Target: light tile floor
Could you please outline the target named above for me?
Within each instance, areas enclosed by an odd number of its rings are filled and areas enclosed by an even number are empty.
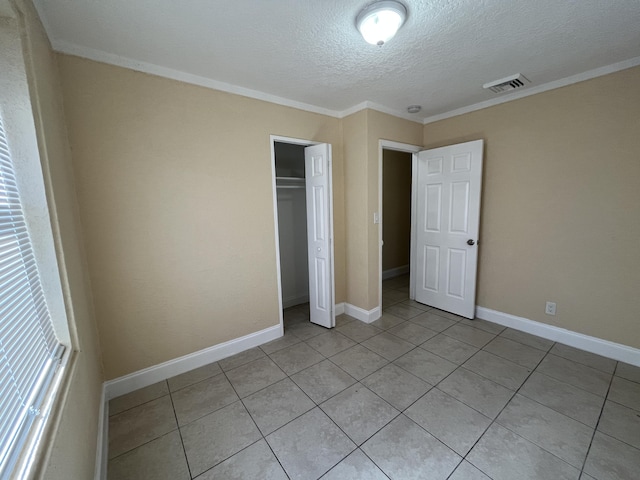
[[[286,335],[278,340],[110,401],[108,480],[319,479],[448,479],[455,480],[488,479],[640,479],[640,369],[485,321],[467,320],[408,300],[406,276],[383,282],[383,317],[369,326],[345,315],[338,317],[336,329],[328,330],[308,323],[308,307],[295,307],[285,312]]]

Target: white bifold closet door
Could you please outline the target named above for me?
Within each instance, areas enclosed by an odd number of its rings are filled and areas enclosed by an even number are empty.
[[[310,320],[314,323],[328,328],[335,327],[334,288],[333,231],[332,192],[331,145],[327,144],[319,144],[305,148],[305,169],[307,220]]]

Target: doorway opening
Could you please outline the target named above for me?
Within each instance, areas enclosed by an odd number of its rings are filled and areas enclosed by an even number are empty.
[[[319,328],[315,324],[327,328],[335,327],[334,294],[332,189],[331,180],[331,146],[303,140],[271,136],[274,195],[274,207],[278,288],[280,307],[280,321],[283,329],[300,330]]]
[[[409,299],[409,280],[411,244],[411,209],[412,153],[383,148],[382,155],[382,217],[384,221],[381,226],[383,243],[382,248],[382,304],[383,308]]]
[[[410,266],[415,264],[414,257],[413,233],[415,222],[415,213],[412,207],[415,201],[415,189],[413,183],[413,176],[417,163],[417,153],[421,150],[420,146],[384,140],[379,140],[379,203],[378,210],[381,214],[381,224],[379,230],[379,310],[382,314],[384,308],[389,305],[414,298],[414,276]]]
[[[412,153],[411,207],[411,241],[409,268],[409,300],[415,300],[415,304],[407,302],[409,306],[426,305],[473,320],[475,313],[476,279],[478,256],[478,243],[483,155],[483,139],[421,151],[420,147],[381,140],[379,144],[379,212],[383,213],[379,230],[380,237],[379,272],[379,308],[382,313],[384,300],[383,277],[384,185],[384,159],[386,150]],[[394,286],[394,280],[390,279],[386,285]],[[387,301],[393,301],[387,293]]]

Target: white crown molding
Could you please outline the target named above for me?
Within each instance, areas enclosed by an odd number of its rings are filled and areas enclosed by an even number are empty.
[[[591,70],[578,74],[513,93],[475,104],[428,117],[423,120],[424,125],[479,110],[530,96],[577,83],[623,70],[640,65],[640,56]]]
[[[300,102],[254,90],[173,69],[112,54],[99,50],[77,45],[64,41],[51,39],[53,49],[62,53],[76,56],[141,72],[171,79],[216,90],[264,101],[280,105],[336,118],[340,118],[341,112]]]
[[[341,111],[317,106],[254,90],[161,66],[128,58],[53,38],[46,17],[42,14],[40,2],[36,0],[34,4],[51,42],[53,49],[59,52],[138,71],[187,83],[297,109],[341,119],[365,109],[369,109],[424,125],[530,96],[620,71],[640,65],[640,57],[636,57],[592,70],[495,98],[428,117],[421,120],[413,114],[381,105],[370,101],[365,101]]]
[[[59,52],[129,69],[178,81],[259,100],[288,107],[341,119],[365,109],[369,109],[418,123],[422,122],[413,115],[400,111],[369,101],[362,102],[343,111],[339,111],[325,108],[250,89],[165,67],[124,57],[99,50],[77,45],[66,41],[56,40],[50,37],[53,49]],[[46,24],[46,17],[39,13],[46,31],[51,31]]]
[[[420,124],[423,122],[419,117],[417,119],[415,114],[411,114],[406,111],[401,111],[378,104],[374,102],[366,101],[367,106],[366,108],[400,118]]]
[[[410,121],[420,124],[421,120],[416,118],[415,114],[412,114],[394,109],[369,101],[364,101],[340,112],[339,118],[343,118],[356,113],[362,110],[368,109],[373,110]]]
[[[640,350],[635,348],[554,326],[483,307],[476,306],[476,317],[480,319],[485,320],[554,341],[593,353],[633,365],[640,366]]]
[[[369,103],[368,101],[364,101],[349,108],[340,112],[340,114],[339,118],[342,118],[341,119],[356,113],[362,110],[369,108]]]

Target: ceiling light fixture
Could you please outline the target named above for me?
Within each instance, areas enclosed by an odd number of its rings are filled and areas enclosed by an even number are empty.
[[[404,23],[407,16],[407,10],[403,4],[394,0],[378,1],[364,8],[358,15],[356,19],[356,25],[365,40],[371,44],[381,46],[392,38]]]
[[[413,114],[418,113],[420,112],[422,108],[421,105],[410,105],[407,109],[408,113]]]

